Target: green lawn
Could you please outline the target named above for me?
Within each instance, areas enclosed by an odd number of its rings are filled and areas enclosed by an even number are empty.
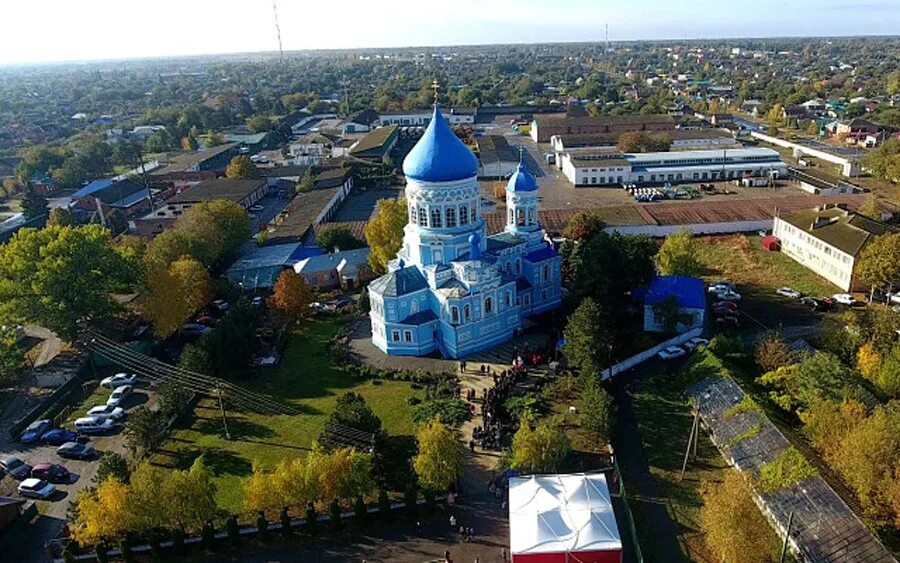
[[[294,416],[282,415],[274,416],[228,411],[227,416],[232,440],[225,440],[218,403],[209,399],[202,400],[195,410],[195,416],[190,427],[177,430],[164,446],[161,454],[154,457],[155,463],[180,467],[189,465],[195,457],[202,454],[217,476],[219,506],[227,510],[239,510],[241,502],[241,480],[251,473],[253,463],[257,462],[266,467],[273,467],[278,461],[305,455],[321,431],[339,395],[351,390],[361,394],[375,413],[381,418],[385,430],[393,436],[414,434],[414,428],[406,398],[411,395],[422,396],[406,382],[359,380],[333,365],[328,349],[328,341],[343,325],[343,319],[317,320],[303,332],[294,334],[288,342],[281,366],[275,370],[259,370],[256,380],[243,384],[249,389],[266,393],[300,407],[305,414]]]
[[[79,418],[84,417],[86,412],[92,407],[105,404],[110,395],[111,391],[107,388],[98,385],[91,394],[82,400],[78,401],[80,396],[78,391],[73,392],[73,407],[68,414],[62,424],[66,427],[71,429],[74,428],[74,421]]]

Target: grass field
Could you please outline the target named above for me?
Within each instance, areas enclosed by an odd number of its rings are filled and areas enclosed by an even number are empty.
[[[339,395],[351,391],[361,394],[375,413],[382,419],[384,429],[392,436],[413,435],[414,428],[406,398],[411,395],[422,396],[406,382],[359,380],[333,365],[328,349],[328,342],[346,322],[340,318],[313,322],[304,332],[293,335],[287,345],[282,363],[275,371],[260,370],[256,379],[243,385],[252,390],[264,392],[301,408],[304,413],[298,416],[267,416],[254,413],[227,412],[228,426],[233,440],[225,439],[218,403],[212,400],[202,400],[195,410],[195,416],[189,427],[176,430],[153,461],[158,464],[185,467],[201,454],[216,474],[217,496],[221,508],[237,512],[241,507],[241,480],[250,474],[255,462],[271,468],[280,460],[305,456],[320,433]]]

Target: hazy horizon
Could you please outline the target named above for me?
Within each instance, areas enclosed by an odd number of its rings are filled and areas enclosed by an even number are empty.
[[[451,10],[442,11],[407,0],[393,0],[383,4],[348,0],[339,8],[281,0],[277,8],[284,51],[359,49],[425,48],[506,44],[603,42],[607,23],[610,41],[749,39],[819,37],[890,36],[900,33],[900,1],[835,0],[784,2],[765,0],[743,5],[715,0],[699,0],[688,7],[663,0],[647,0],[619,6],[605,1],[571,0],[562,8],[533,0],[457,1]],[[271,0],[157,0],[142,9],[137,3],[108,0],[87,0],[77,3],[60,0],[34,0],[2,8],[10,23],[0,50],[0,66],[266,53],[279,51]]]

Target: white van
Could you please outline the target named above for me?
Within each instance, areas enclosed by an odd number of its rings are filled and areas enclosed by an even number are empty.
[[[91,434],[103,433],[112,429],[114,425],[114,421],[108,418],[105,418],[94,416],[78,418],[73,425],[78,433]]]

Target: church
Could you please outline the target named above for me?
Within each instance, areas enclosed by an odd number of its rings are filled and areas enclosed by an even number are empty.
[[[409,212],[402,247],[388,266],[388,273],[372,281],[368,287],[373,344],[388,355],[424,356],[436,351],[446,358],[459,358],[510,340],[526,318],[561,306],[561,257],[547,240],[538,220],[538,184],[521,161],[506,185],[507,222],[504,231],[488,236],[482,214],[482,201],[477,180],[478,164],[476,157],[454,134],[436,105],[430,122],[423,135],[404,160],[402,168],[407,180],[405,195]]]

